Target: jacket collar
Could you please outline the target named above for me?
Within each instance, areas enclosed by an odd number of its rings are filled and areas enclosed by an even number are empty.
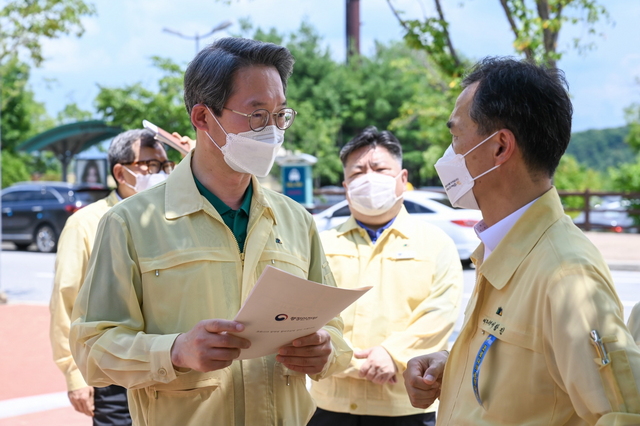
[[[390,232],[397,232],[404,238],[408,238],[412,233],[410,217],[403,204],[393,224],[388,228]],[[337,230],[338,232],[338,236],[344,235],[353,231],[357,231],[362,228],[358,225],[352,214],[346,222],[338,226]]]
[[[112,207],[117,204],[120,200],[116,190],[112,190],[106,198],[106,200],[108,207]]]
[[[483,275],[497,290],[501,289],[507,284],[518,268],[547,230],[565,215],[556,187],[552,187],[535,202],[519,219],[498,245],[485,262],[482,262],[485,248],[482,243],[471,256],[478,267],[478,274]]]
[[[206,211],[216,217],[220,216],[199,192],[195,183],[191,166],[191,162],[193,151],[190,151],[176,167],[166,180],[165,207],[165,215],[167,219],[176,219],[180,217],[189,215],[202,210]],[[272,217],[275,223],[275,216],[263,189],[255,176],[252,176],[253,197],[251,203],[251,210],[262,207],[267,214]]]

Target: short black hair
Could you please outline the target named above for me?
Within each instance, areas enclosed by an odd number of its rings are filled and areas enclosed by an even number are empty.
[[[273,67],[278,71],[285,91],[288,79],[292,72],[294,59],[289,50],[283,46],[249,39],[230,37],[220,39],[201,50],[189,64],[185,73],[184,82],[184,102],[189,115],[195,104],[203,104],[209,106],[215,115],[220,115],[224,106],[234,90],[233,79],[237,71],[242,68],[252,66],[264,66]]]
[[[374,126],[369,126],[349,141],[340,151],[340,160],[345,167],[349,156],[353,152],[363,147],[368,146],[372,148],[379,146],[385,148],[402,166],[402,146],[396,137],[389,130],[380,131]]]
[[[512,132],[523,155],[525,163],[531,172],[544,172],[552,177],[570,141],[572,116],[573,110],[568,91],[568,84],[561,70],[537,65],[527,60],[516,60],[512,58],[486,57],[476,64],[464,78],[462,84],[463,89],[478,82],[470,110],[470,117],[478,126],[478,135],[485,136],[504,128]]]

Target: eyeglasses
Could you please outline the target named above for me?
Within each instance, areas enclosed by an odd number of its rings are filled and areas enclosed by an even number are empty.
[[[277,112],[271,113],[265,109],[257,109],[250,114],[246,114],[226,107],[222,107],[225,109],[249,118],[249,123],[251,130],[258,132],[264,129],[268,124],[270,115],[273,115],[275,125],[282,130],[289,128],[293,123],[297,112],[291,108],[283,108]]]
[[[168,174],[172,172],[175,167],[175,163],[173,161],[169,161],[161,162],[157,160],[151,160],[141,161],[126,163],[120,163],[123,165],[135,165],[139,167],[143,171],[145,171],[151,174],[158,174],[161,170]]]

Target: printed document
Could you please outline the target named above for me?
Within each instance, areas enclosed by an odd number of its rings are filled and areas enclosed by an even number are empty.
[[[371,288],[345,289],[319,284],[293,275],[271,266],[267,266],[236,316],[234,320],[245,325],[245,330],[237,335],[251,341],[251,347],[242,350],[238,359],[250,359],[276,353],[280,347],[290,344],[293,340],[316,332]]]

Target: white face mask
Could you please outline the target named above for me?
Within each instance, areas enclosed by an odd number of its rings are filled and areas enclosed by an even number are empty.
[[[377,216],[385,213],[391,209],[399,199],[403,198],[403,195],[396,196],[396,182],[401,173],[394,177],[374,172],[368,173],[355,179],[348,185],[347,189],[350,201],[351,207],[362,214],[369,216]]]
[[[164,171],[154,174],[142,174],[136,173],[128,169],[127,167],[122,167],[130,173],[136,178],[136,182],[135,186],[130,185],[125,180],[124,184],[128,186],[138,193],[153,186],[162,182],[166,180],[168,176]]]
[[[226,132],[210,109],[206,107],[226,135],[226,144],[221,147],[215,142],[209,133],[204,131],[217,148],[223,153],[225,162],[234,170],[241,173],[248,173],[260,177],[266,177],[271,169],[275,160],[278,151],[283,144],[285,132],[274,125],[267,126],[259,132],[249,131],[236,134]]]
[[[474,150],[498,133],[497,131],[472,148],[465,155],[455,154],[451,145],[447,149],[442,157],[436,162],[434,166],[443,184],[444,188],[451,203],[455,207],[480,210],[478,204],[472,190],[475,180],[495,169],[500,165],[494,167],[474,178],[470,174],[466,165],[465,157]]]

